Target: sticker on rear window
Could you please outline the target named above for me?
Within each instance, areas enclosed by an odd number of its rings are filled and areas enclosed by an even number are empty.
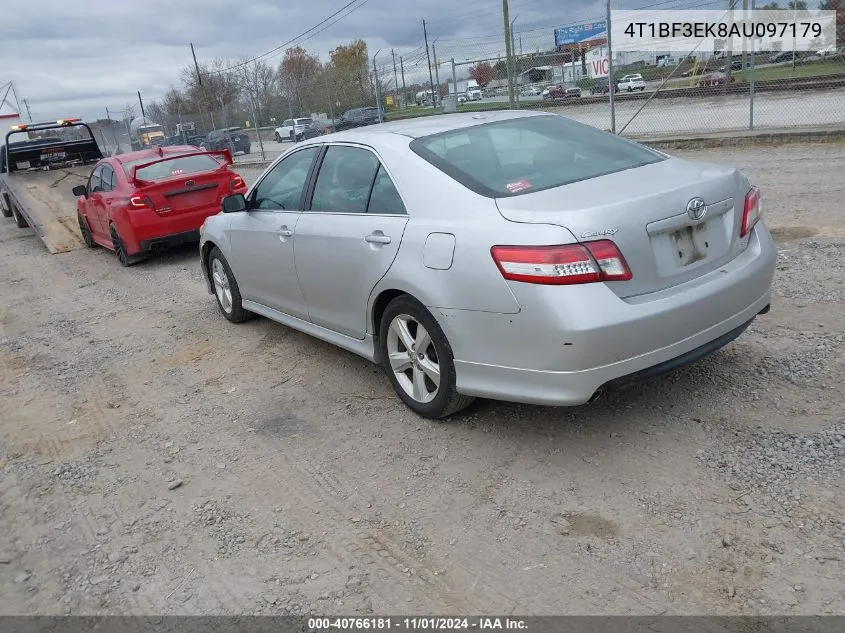
[[[532,188],[532,184],[527,180],[523,179],[510,183],[506,184],[506,188],[510,193],[515,193],[526,190]]]

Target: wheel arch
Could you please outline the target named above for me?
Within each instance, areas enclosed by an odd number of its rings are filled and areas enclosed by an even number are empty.
[[[209,294],[213,294],[214,290],[209,265],[210,253],[215,248],[219,248],[215,242],[211,240],[203,242],[200,249],[201,263],[201,269],[203,272]]]

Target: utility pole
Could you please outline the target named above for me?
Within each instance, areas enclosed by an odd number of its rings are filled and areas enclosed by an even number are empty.
[[[201,76],[198,65],[197,59],[195,53],[194,47],[192,43],[190,43],[190,46],[195,67],[198,85],[202,86]]]
[[[22,99],[22,101],[26,109],[28,118],[31,124],[33,122],[28,102],[26,99]]]
[[[405,80],[403,61],[403,57],[400,55],[400,72],[401,70],[403,97],[403,107],[407,108],[407,96]]]
[[[606,7],[607,46],[608,56],[608,77],[609,99],[611,114],[611,133],[616,134],[615,108],[614,97],[616,87],[614,79],[612,44],[611,30],[612,32],[611,19],[611,7],[610,0],[607,0]]]
[[[455,104],[457,108],[458,93],[457,86],[456,71],[456,67],[454,58],[451,58],[452,77],[455,94]]]
[[[434,91],[434,86],[432,74],[431,59],[429,52],[429,48],[427,36],[426,23],[424,19],[422,20],[424,32],[424,37],[429,70],[430,84],[432,92],[432,103],[433,107],[436,107],[436,99]]]
[[[329,114],[332,121],[334,120],[333,111],[333,98],[329,87],[328,74],[328,64],[323,71],[324,78],[329,109]]]
[[[378,72],[376,64],[376,58],[379,53],[381,49],[379,49],[376,53],[373,58],[374,86],[375,87],[376,103],[378,111],[379,123],[383,121],[382,113],[381,100],[379,88],[379,79]]]
[[[432,44],[432,52],[434,59],[434,68],[436,84],[435,95],[435,108],[437,100],[440,98],[440,89],[439,70],[439,66],[436,53],[435,44],[436,40]]]
[[[143,118],[146,124],[146,120],[144,107],[140,91],[137,92],[142,115],[142,119]]]
[[[514,109],[515,104],[514,99],[514,87],[512,69],[512,42],[511,44],[509,11],[508,0],[503,0],[504,41],[505,41],[508,70],[508,81],[509,103],[510,108]]]
[[[732,39],[733,38],[729,37],[726,40],[725,52],[726,62],[726,69],[727,83],[731,82],[733,58]],[[728,0],[729,28],[729,33],[734,23],[733,16],[733,9],[737,0]]]
[[[396,58],[394,49],[391,49],[392,58],[393,60],[394,76],[394,80],[395,92],[399,93],[398,92],[399,88],[397,87],[399,86],[398,79],[396,62]]]
[[[114,129],[112,121],[110,117],[110,113],[108,107],[106,107],[106,112],[108,124],[113,136],[116,148],[115,149],[115,153],[119,153],[120,146],[115,129]]]

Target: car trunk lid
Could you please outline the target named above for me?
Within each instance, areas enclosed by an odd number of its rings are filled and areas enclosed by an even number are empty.
[[[610,239],[619,247],[633,274],[631,280],[610,282],[608,286],[622,298],[658,291],[681,284],[718,268],[735,257],[744,247],[739,238],[745,195],[750,185],[738,169],[671,158],[656,163],[537,192],[496,199],[500,214],[511,222],[553,224],[567,228],[578,241]],[[704,200],[703,216],[697,217],[703,211],[691,201]]]
[[[231,193],[236,175],[229,170],[231,159],[229,151],[221,152],[199,152],[192,154],[167,157],[135,167],[130,178],[136,185],[136,195],[145,206],[152,207],[159,216],[167,216],[213,210],[219,206],[222,197]],[[198,157],[207,157],[211,160],[213,154],[221,154],[227,159],[222,162],[215,160],[207,163],[208,169],[196,169],[200,166],[195,162]],[[156,168],[156,178],[152,179],[146,172],[151,166]],[[193,163],[187,163],[186,159],[194,159]]]

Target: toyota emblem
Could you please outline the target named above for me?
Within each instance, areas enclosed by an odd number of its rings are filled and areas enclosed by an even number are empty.
[[[707,209],[705,201],[701,198],[696,197],[690,200],[687,205],[687,213],[692,220],[700,220],[705,216]]]

